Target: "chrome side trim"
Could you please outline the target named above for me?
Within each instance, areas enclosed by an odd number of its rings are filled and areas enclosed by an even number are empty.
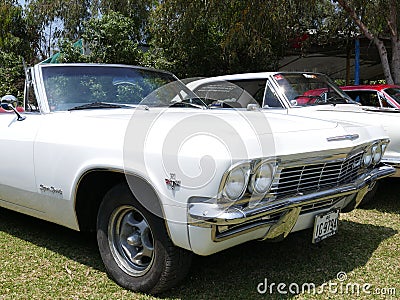
[[[359,135],[357,134],[348,134],[350,135],[346,135],[331,137],[327,138],[328,143],[329,142],[336,141],[351,140],[351,141],[355,140],[359,138]]]

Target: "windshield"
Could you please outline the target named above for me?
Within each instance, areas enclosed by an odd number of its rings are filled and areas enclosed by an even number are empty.
[[[390,97],[398,103],[400,104],[400,88],[388,88],[384,90]]]
[[[72,109],[79,107],[92,108],[96,105],[84,106],[90,104],[102,103],[97,107],[102,108],[143,105],[159,107],[167,107],[175,103],[197,98],[192,92],[174,76],[170,73],[137,67],[125,66],[97,65],[46,65],[42,67],[42,73],[45,91],[49,105],[51,111],[60,111]],[[114,105],[104,105],[105,103]]]
[[[260,105],[262,104],[262,98],[265,85],[265,79],[260,84],[253,80],[234,80],[233,82],[225,81],[207,82],[195,88],[194,91],[203,101],[207,105],[212,108],[246,108],[249,104]]]
[[[355,102],[348,96],[335,84],[325,75],[313,73],[280,73],[273,76],[279,87],[279,91],[289,100],[292,106],[303,106],[327,104],[335,104],[350,103],[354,104]]]

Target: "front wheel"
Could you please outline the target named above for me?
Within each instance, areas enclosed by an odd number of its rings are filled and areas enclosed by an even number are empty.
[[[97,220],[97,238],[100,254],[110,277],[123,287],[135,291],[150,293],[159,293],[172,287],[185,277],[190,267],[191,255],[189,251],[174,246],[170,240],[164,224],[164,220],[147,211],[134,197],[127,184],[119,184],[112,188],[104,197],[99,209]]]

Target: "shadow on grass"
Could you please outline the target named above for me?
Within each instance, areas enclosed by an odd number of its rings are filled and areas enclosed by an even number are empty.
[[[29,242],[37,246],[42,247],[62,255],[75,261],[101,271],[105,271],[98,250],[95,234],[82,233],[48,222],[2,208],[0,208],[0,231]]]
[[[396,178],[392,177],[393,178],[387,178],[383,180],[380,180],[378,188],[374,199],[370,202],[362,206],[362,209],[369,210],[375,209],[381,212],[390,213],[395,213],[400,214],[400,178]]]
[[[313,283],[318,286],[325,282],[336,279],[339,272],[349,272],[366,264],[381,242],[397,233],[393,228],[362,224],[346,221],[341,221],[338,234],[316,245],[311,243],[312,231],[308,230],[289,235],[287,239],[278,243],[256,242],[250,242],[208,257],[195,257],[188,279],[181,286],[161,296],[185,299],[277,299],[290,298],[296,295],[289,293],[287,286],[288,295],[282,295],[277,292],[276,285],[272,295],[268,292],[260,295],[257,291],[258,284],[267,280],[269,287],[271,283],[284,283],[288,286],[292,283],[299,285],[300,290],[303,283]]]
[[[284,283],[288,285],[294,283],[300,286],[305,283],[312,283],[317,286],[330,280],[335,280],[339,272],[349,272],[359,267],[364,266],[381,242],[397,233],[395,230],[387,227],[362,224],[346,221],[341,221],[338,234],[316,245],[311,243],[311,229],[289,235],[287,239],[279,243],[253,242],[247,243],[207,257],[194,257],[192,268],[186,280],[179,286],[166,293],[158,296],[185,299],[254,299],[289,298],[295,295],[280,295],[275,288],[272,295],[268,293],[261,295],[257,292],[257,285],[267,279],[268,283]],[[0,231],[58,253],[72,260],[99,270],[104,271],[94,237],[70,230],[57,225],[39,220],[4,209],[0,208]]]

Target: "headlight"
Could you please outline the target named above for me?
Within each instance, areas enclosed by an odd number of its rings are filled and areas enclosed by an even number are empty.
[[[265,162],[257,166],[251,180],[251,185],[250,185],[252,192],[254,192],[258,194],[263,194],[267,192],[271,186],[274,174],[274,168],[270,163],[266,162]]]
[[[247,187],[250,170],[250,163],[244,163],[232,168],[228,173],[225,180],[223,190],[223,195],[230,200],[236,200],[240,198],[244,193]]]
[[[388,142],[384,142],[384,144],[383,142],[381,146],[382,148],[382,157],[385,152],[388,145]]]
[[[372,158],[373,164],[378,164],[380,161],[382,157],[383,152],[381,144],[377,144],[372,147],[372,152],[373,156]]]
[[[363,163],[364,167],[369,167],[371,165],[372,161],[372,147],[369,147],[364,154],[363,159]]]

